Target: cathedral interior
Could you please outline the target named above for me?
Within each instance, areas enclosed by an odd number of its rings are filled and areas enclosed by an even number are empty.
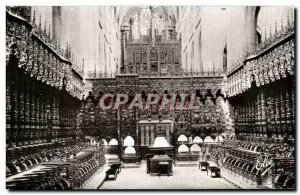
[[[245,189],[284,190],[295,189],[295,111],[295,65],[294,46],[295,42],[294,7],[251,6],[231,7],[185,6],[7,6],[6,10],[6,188],[10,190],[48,190],[133,189]],[[162,101],[175,99],[175,108],[171,106],[161,107]],[[130,102],[137,100],[137,93],[141,99],[142,106],[130,106]],[[145,109],[149,96],[151,105]],[[159,97],[156,102],[150,97]]]

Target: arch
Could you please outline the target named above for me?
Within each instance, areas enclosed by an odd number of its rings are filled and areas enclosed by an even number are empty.
[[[130,146],[129,146],[125,148],[124,153],[127,154],[136,154],[136,151],[134,147]]]
[[[127,136],[124,140],[124,146],[134,146],[134,140],[131,136]]]
[[[180,142],[187,142],[188,140],[188,139],[185,135],[181,134],[178,138],[177,141]]]
[[[196,144],[203,143],[203,140],[198,136],[197,136],[193,139],[193,143]]]
[[[214,141],[212,137],[210,136],[206,136],[204,140],[204,143],[214,143]]]
[[[200,153],[201,151],[201,147],[199,145],[195,144],[194,144],[190,147],[190,151],[194,153]]]
[[[161,90],[163,91],[162,94],[163,96],[163,94],[167,94],[169,96],[173,95],[172,94],[169,89],[163,89],[165,90]]]
[[[189,152],[189,148],[184,144],[180,145],[178,148],[178,152],[183,153],[188,153]]]
[[[221,97],[223,97],[224,101],[225,99],[224,91],[222,89],[218,89],[216,92],[216,98]]]
[[[115,97],[117,93],[113,90],[110,90],[109,93],[114,95]]]
[[[118,145],[118,141],[117,140],[113,138],[113,139],[110,140],[108,145],[113,146],[114,146]]]
[[[99,90],[101,91],[98,91],[96,98],[101,98],[105,93],[103,90]]]

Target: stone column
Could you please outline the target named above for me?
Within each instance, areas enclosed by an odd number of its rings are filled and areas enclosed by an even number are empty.
[[[150,74],[151,70],[150,63],[150,45],[148,45],[147,52],[148,52],[147,57],[148,57],[147,62],[147,74]]]
[[[53,6],[52,9],[52,25],[53,23],[52,30],[53,40],[59,42],[59,41],[61,37],[61,29],[62,25],[61,14],[61,7],[59,6]]]
[[[168,16],[166,12],[165,14],[165,41],[169,40],[168,39]]]
[[[246,12],[245,15],[245,42],[246,44],[244,49],[251,50],[254,48],[255,48],[256,40],[256,28],[257,24],[256,23],[256,19],[255,15],[257,7],[255,6],[247,6],[245,12]]]
[[[153,10],[151,6],[150,7],[151,16],[150,21],[150,34],[151,42],[155,42],[154,32],[153,23]]]
[[[160,47],[158,47],[158,62],[157,60],[158,66],[158,72],[159,76],[161,74],[161,70],[160,59],[160,55],[161,57],[160,52]]]
[[[141,22],[139,21],[141,21],[140,17],[140,13],[138,13],[138,40],[142,41],[141,40]]]

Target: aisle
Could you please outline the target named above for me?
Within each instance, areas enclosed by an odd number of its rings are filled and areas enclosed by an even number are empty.
[[[100,189],[236,189],[236,187],[231,184],[220,178],[211,178],[206,172],[202,172],[196,167],[177,167],[173,166],[174,176],[160,176],[162,177],[155,176],[151,176],[146,173],[146,164],[144,163],[138,168],[134,168],[122,169],[122,172],[118,175],[117,180],[110,180],[104,182]]]

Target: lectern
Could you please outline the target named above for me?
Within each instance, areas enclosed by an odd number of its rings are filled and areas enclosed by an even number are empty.
[[[156,154],[150,160],[150,174],[153,175],[159,175],[161,172],[161,167],[163,167],[167,170],[168,174],[169,175],[173,175],[172,166],[173,159],[169,156],[168,155],[168,154],[172,154],[173,150],[173,146],[169,144],[165,137],[165,131],[161,129],[161,126],[157,126],[160,127],[155,131],[156,135],[153,145],[149,147],[149,150],[151,154]],[[164,167],[159,165],[164,164]]]

